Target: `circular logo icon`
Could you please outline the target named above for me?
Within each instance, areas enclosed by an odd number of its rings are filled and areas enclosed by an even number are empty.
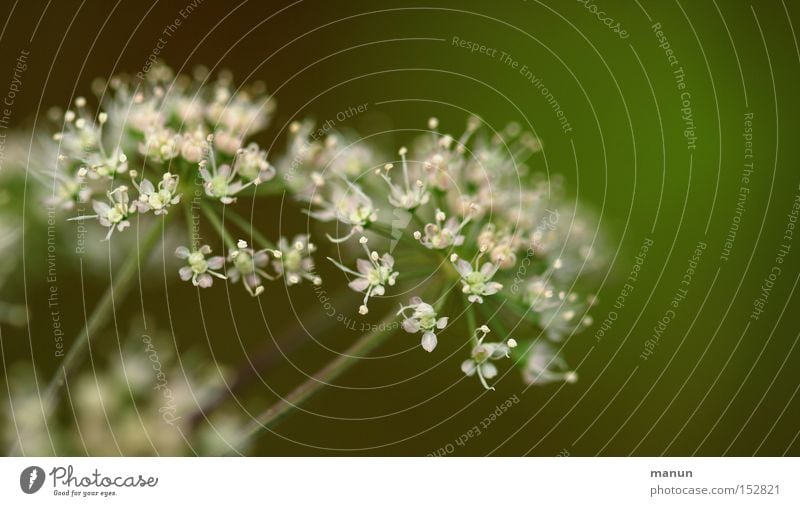
[[[33,494],[40,490],[45,480],[45,474],[43,469],[37,466],[30,466],[23,470],[20,476],[20,486],[23,492],[27,494]]]

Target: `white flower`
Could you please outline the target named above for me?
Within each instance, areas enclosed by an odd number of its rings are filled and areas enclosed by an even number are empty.
[[[343,271],[357,277],[347,285],[357,292],[364,292],[365,296],[358,312],[363,315],[368,313],[368,301],[371,296],[380,296],[384,294],[386,285],[393,286],[399,273],[394,271],[394,259],[388,252],[381,256],[375,251],[370,252],[366,244],[367,238],[361,237],[360,242],[367,253],[368,259],[357,259],[357,272],[346,267],[329,257],[327,258]]]
[[[377,220],[377,209],[373,206],[372,201],[357,185],[345,180],[346,188],[339,184],[331,184],[331,196],[329,200],[325,200],[321,195],[315,194],[310,201],[318,207],[317,211],[309,212],[309,216],[324,222],[335,220],[352,227],[346,236],[338,238],[328,237],[332,242],[339,243],[348,239],[356,233],[363,231],[365,225]],[[325,186],[321,177],[316,186],[320,187]]]
[[[398,150],[402,160],[403,182],[403,186],[394,184],[389,176],[389,172],[393,168],[393,164],[388,164],[384,165],[384,170],[377,170],[377,173],[385,180],[389,187],[390,193],[388,200],[393,206],[409,210],[413,209],[428,202],[430,196],[424,182],[418,179],[412,183],[409,176],[408,164],[406,158],[407,149],[405,147]]]
[[[498,231],[496,226],[492,223],[488,223],[482,229],[478,237],[478,247],[484,251],[488,251],[491,259],[494,262],[501,268],[509,268],[515,265],[517,258],[516,253],[521,242],[517,236]]]
[[[467,261],[456,257],[451,259],[454,264],[456,269],[461,276],[462,286],[462,292],[468,295],[468,300],[472,302],[483,303],[483,297],[497,293],[504,286],[498,282],[490,281],[498,270],[498,266],[489,262],[484,263],[477,271],[477,266],[480,256],[476,260],[475,268]]]
[[[93,201],[93,209],[98,214],[92,215],[84,215],[72,218],[68,221],[75,221],[87,219],[97,219],[102,226],[110,228],[104,240],[109,240],[114,230],[122,231],[130,225],[128,218],[135,211],[135,207],[130,204],[129,199],[127,186],[120,186],[106,194],[110,204],[99,201]]]
[[[181,149],[181,156],[187,161],[191,163],[197,163],[204,159],[208,150],[207,136],[204,132],[202,128],[199,127],[191,132],[184,133],[182,137],[180,151]]]
[[[194,286],[205,288],[212,286],[214,277],[221,279],[227,279],[223,274],[216,272],[224,266],[225,258],[221,256],[215,256],[210,258],[206,258],[212,251],[208,245],[204,245],[198,250],[190,252],[189,249],[183,246],[177,248],[175,253],[178,258],[187,260],[188,265],[180,268],[179,273],[182,280],[186,281],[191,280]]]
[[[150,100],[144,101],[143,96],[140,94],[135,96],[127,115],[127,126],[136,131],[144,133],[155,128],[160,127],[164,124],[164,119],[156,100]]]
[[[309,280],[315,285],[320,285],[322,282],[321,278],[315,273],[315,267],[313,259],[311,255],[316,249],[315,245],[309,242],[309,237],[306,235],[297,235],[292,239],[291,244],[285,237],[281,237],[278,243],[278,254],[272,264],[279,275],[283,275],[287,284],[292,285],[300,283],[304,279]]]
[[[432,352],[435,348],[438,342],[435,330],[440,330],[445,328],[448,322],[448,317],[437,318],[437,314],[433,306],[424,302],[418,297],[413,297],[408,306],[401,306],[400,311],[396,314],[402,314],[405,319],[402,324],[403,329],[407,332],[413,334],[422,332],[421,346],[428,352]],[[411,316],[406,315],[406,310],[412,310]]]
[[[492,362],[500,359],[509,357],[510,350],[518,345],[514,339],[508,339],[507,342],[483,343],[484,339],[490,331],[488,327],[483,324],[476,332],[477,343],[473,348],[471,354],[471,358],[464,361],[461,365],[461,369],[468,377],[477,374],[483,386],[487,389],[494,390],[494,387],[490,387],[486,380],[492,379],[497,375],[498,371],[496,367]]]
[[[179,176],[166,172],[162,176],[157,188],[148,180],[144,179],[138,186],[134,181],[134,185],[139,190],[140,194],[135,203],[137,209],[141,214],[153,209],[155,215],[167,214],[167,209],[172,205],[176,204],[180,201],[181,195],[177,193]]]
[[[236,166],[232,168],[228,163],[217,168],[217,166],[213,149],[209,149],[209,158],[211,162],[211,172],[207,167],[207,160],[201,160],[199,167],[199,171],[204,183],[206,195],[218,199],[224,204],[230,204],[236,201],[235,195],[241,191],[252,185],[258,185],[261,181],[258,176],[254,179],[244,184],[240,181],[236,179],[238,174],[238,170]],[[209,135],[208,140],[210,145],[214,137]]]
[[[569,383],[573,383],[577,381],[578,377],[576,372],[569,369],[568,365],[564,359],[560,356],[552,345],[543,340],[538,340],[533,345],[531,349],[528,353],[528,360],[523,374],[523,378],[526,383],[539,385],[559,381],[564,381]]]
[[[454,216],[446,220],[446,214],[437,208],[435,215],[435,223],[428,223],[424,228],[424,233],[415,232],[414,237],[424,246],[429,249],[446,249],[455,246],[459,246],[463,244],[465,238],[460,232],[470,220],[469,216],[460,222]]]
[[[230,253],[228,259],[232,266],[227,272],[229,280],[235,283],[241,279],[244,286],[250,295],[255,297],[263,293],[264,289],[262,282],[262,277],[272,281],[276,278],[264,272],[263,268],[267,266],[269,262],[268,250],[266,249],[255,251],[247,245],[246,241],[240,240],[237,243],[237,249]]]
[[[257,144],[251,143],[247,148],[239,150],[233,163],[234,169],[247,180],[253,180],[257,179],[261,182],[269,181],[274,178],[276,171],[267,161],[265,151],[260,150]]]
[[[172,159],[180,154],[180,150],[181,136],[176,133],[170,128],[159,127],[150,129],[146,132],[144,141],[140,143],[139,150],[141,154],[145,156],[150,160],[157,162],[164,162]]]
[[[89,157],[89,167],[91,171],[89,175],[105,176],[112,177],[118,174],[122,174],[126,172],[128,168],[127,156],[117,147],[111,156],[106,156],[101,148],[100,153],[96,153]]]

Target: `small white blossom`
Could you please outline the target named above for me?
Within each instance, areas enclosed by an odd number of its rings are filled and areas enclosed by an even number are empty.
[[[433,306],[424,302],[418,297],[413,297],[410,301],[410,305],[402,306],[397,315],[403,315],[404,319],[402,326],[405,331],[412,334],[422,332],[421,345],[426,351],[431,352],[434,350],[438,342],[435,330],[440,330],[445,328],[448,322],[448,317],[437,318],[437,314]],[[407,309],[412,311],[410,316],[406,314]]]
[[[363,303],[359,309],[359,313],[363,315],[368,313],[368,301],[371,296],[379,296],[384,295],[386,285],[393,286],[399,273],[393,270],[394,264],[394,259],[388,252],[381,256],[375,251],[370,252],[367,246],[367,237],[361,237],[360,242],[366,251],[368,259],[357,259],[357,273],[329,257],[327,258],[343,271],[357,277],[347,285],[354,290],[365,293]]]
[[[237,180],[238,170],[236,166],[232,168],[227,163],[217,168],[213,149],[209,149],[209,158],[211,162],[211,171],[208,170],[207,164],[207,160],[200,161],[199,171],[204,183],[206,195],[218,199],[224,204],[230,204],[236,201],[235,195],[252,185],[258,185],[261,181],[258,176],[254,179],[244,184],[239,180]],[[209,145],[214,136],[209,135]]]
[[[152,184],[149,180],[145,179],[139,184],[134,183],[140,194],[138,198],[135,202],[135,206],[140,213],[144,213],[152,209],[156,215],[167,214],[167,209],[172,205],[176,204],[180,201],[181,195],[177,193],[179,177],[166,171],[162,176],[157,188]]]
[[[477,374],[483,386],[487,389],[495,390],[487,384],[487,380],[494,378],[498,372],[496,366],[491,362],[505,358],[509,358],[510,349],[514,348],[517,344],[514,339],[509,339],[505,342],[484,343],[484,339],[490,331],[486,325],[482,325],[476,332],[477,343],[473,348],[471,352],[471,358],[464,361],[461,365],[461,370],[468,376],[472,376]]]
[[[409,176],[408,164],[406,158],[407,148],[401,148],[399,152],[402,161],[403,181],[402,185],[394,184],[389,175],[390,170],[393,168],[393,164],[385,164],[383,170],[377,170],[378,174],[385,180],[389,187],[390,193],[388,199],[391,205],[407,210],[411,210],[427,203],[430,197],[425,183],[421,180],[417,179],[412,183]]]
[[[297,235],[292,239],[291,244],[284,236],[279,239],[276,258],[273,262],[273,266],[279,275],[283,275],[288,285],[292,285],[300,283],[302,279],[306,279],[316,285],[320,285],[323,281],[315,272],[315,267],[313,259],[311,255],[316,250],[316,246],[310,242],[308,235]]]
[[[198,163],[206,157],[208,149],[207,137],[202,128],[199,127],[191,132],[187,132],[183,134],[181,142],[180,151],[181,156],[189,163]]]
[[[262,282],[262,277],[272,281],[276,278],[268,274],[263,270],[269,263],[269,258],[268,253],[270,250],[265,249],[256,251],[249,247],[245,241],[239,240],[237,243],[237,249],[233,250],[229,255],[228,260],[231,264],[231,268],[227,272],[230,281],[236,283],[241,279],[244,286],[250,295],[255,297],[263,293],[264,289]]]
[[[93,208],[96,214],[94,215],[84,215],[72,218],[68,221],[75,221],[87,219],[97,219],[102,226],[110,228],[104,240],[109,240],[114,231],[122,231],[130,225],[128,218],[135,211],[135,207],[130,204],[127,186],[120,186],[115,189],[107,193],[109,203],[98,201],[93,201]]]
[[[447,219],[445,213],[437,209],[435,215],[435,223],[429,223],[423,228],[424,233],[417,232],[413,235],[424,246],[429,249],[446,249],[455,246],[463,245],[465,237],[460,233],[464,226],[470,221],[469,216],[459,223],[458,219],[454,217]]]
[[[159,127],[151,129],[146,132],[144,141],[140,143],[139,150],[141,154],[145,156],[150,160],[157,162],[165,162],[174,158],[180,154],[181,136],[176,133],[170,128]]]
[[[266,158],[266,152],[259,149],[258,144],[252,143],[244,149],[239,150],[233,163],[234,169],[242,176],[249,181],[257,179],[261,182],[265,182],[273,179],[276,173],[275,168],[269,164]]]
[[[180,268],[179,273],[182,280],[187,281],[191,280],[192,284],[197,287],[206,288],[212,286],[214,277],[225,280],[226,276],[217,271],[223,267],[225,262],[225,258],[221,256],[217,256],[206,258],[212,251],[208,245],[203,245],[199,250],[191,251],[184,246],[178,247],[175,253],[178,258],[187,260],[188,265]]]
[[[346,188],[339,184],[331,184],[331,199],[327,200],[317,193],[310,201],[318,207],[317,211],[309,212],[309,216],[324,222],[336,220],[352,228],[344,237],[334,238],[328,235],[328,239],[336,243],[344,242],[355,234],[361,232],[367,224],[377,220],[377,209],[373,206],[372,201],[361,189],[358,185],[345,180]],[[323,181],[319,181],[320,188],[324,185]]]
[[[489,262],[484,263],[478,270],[477,266],[480,256],[476,260],[475,267],[465,260],[460,258],[450,258],[454,263],[456,269],[461,276],[462,288],[463,293],[468,294],[468,300],[471,302],[483,303],[483,297],[497,293],[504,286],[498,282],[490,281],[498,270],[498,266]]]
[[[551,344],[543,340],[539,340],[533,344],[531,349],[528,353],[528,360],[523,375],[523,377],[526,383],[540,385],[560,381],[564,381],[568,383],[573,383],[577,381],[578,377],[576,372],[571,370],[566,362],[557,352]]]

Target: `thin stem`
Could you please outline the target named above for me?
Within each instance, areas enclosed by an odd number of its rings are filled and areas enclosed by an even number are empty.
[[[259,231],[253,227],[253,224],[234,211],[229,208],[226,213],[227,217],[238,227],[244,232],[249,233],[253,240],[259,243],[259,248],[275,249],[274,244],[270,241]]]
[[[230,236],[224,227],[219,217],[215,213],[207,204],[203,203],[201,206],[206,217],[218,233],[225,243],[229,250],[237,250],[234,240]]]
[[[57,397],[67,378],[71,374],[79,367],[84,357],[84,352],[90,342],[107,323],[113,312],[114,303],[121,303],[129,292],[133,285],[134,276],[139,269],[140,255],[130,254],[118,270],[113,279],[114,283],[110,284],[88,319],[83,329],[79,332],[70,348],[67,352],[59,369],[55,371],[42,396],[42,410],[45,420],[49,419],[55,410]],[[149,231],[140,245],[139,252],[146,258],[161,236],[167,221],[174,213],[169,213],[162,222],[162,226],[152,225]],[[11,452],[16,450],[16,443]]]
[[[377,330],[363,335],[345,351],[317,372],[314,376],[307,379],[283,398],[277,401],[262,413],[242,431],[241,436],[233,445],[233,449],[240,449],[253,439],[255,435],[263,429],[274,425],[284,417],[294,411],[296,407],[311,397],[352,367],[359,362],[360,358],[379,346],[394,330],[389,323],[396,318],[393,312],[383,319]]]

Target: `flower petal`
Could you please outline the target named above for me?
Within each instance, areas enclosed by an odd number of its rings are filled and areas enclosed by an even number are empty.
[[[486,362],[481,365],[481,372],[482,376],[486,379],[492,379],[499,373],[496,367],[492,362]]]
[[[468,359],[461,363],[461,368],[462,372],[468,376],[473,376],[476,371],[476,365],[474,361],[470,359]]]
[[[429,352],[433,351],[437,345],[437,339],[436,335],[432,332],[427,332],[422,335],[421,344],[424,349]]]
[[[458,260],[455,264],[456,269],[462,277],[466,277],[473,272],[472,266],[466,260],[462,259],[458,259]]]
[[[420,329],[420,325],[419,320],[410,318],[408,318],[402,322],[402,326],[405,331],[412,334],[417,333]]]
[[[192,268],[188,266],[184,266],[179,269],[179,274],[180,278],[184,281],[187,281],[191,279],[193,274]]]
[[[365,259],[359,258],[356,262],[357,267],[357,271],[363,274],[367,274],[373,269],[373,265],[369,261]]]
[[[352,289],[359,292],[363,292],[368,288],[369,284],[368,280],[365,278],[356,278],[347,285]]]

